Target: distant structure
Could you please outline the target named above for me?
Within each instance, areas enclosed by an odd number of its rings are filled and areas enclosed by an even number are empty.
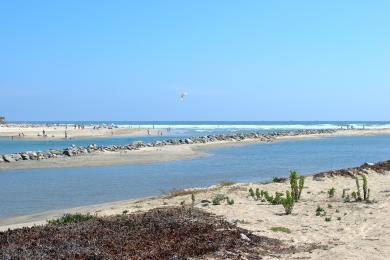
[[[0,116],[0,124],[5,124],[5,117],[4,116]]]

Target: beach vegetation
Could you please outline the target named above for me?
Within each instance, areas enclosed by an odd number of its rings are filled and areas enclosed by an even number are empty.
[[[336,220],[341,221],[341,217],[340,216],[336,218],[338,219]]]
[[[355,192],[355,196],[352,197],[356,200],[354,201],[361,201],[362,199],[360,189],[360,185],[359,180],[357,176],[355,176],[355,179],[357,191]]]
[[[244,219],[240,220],[236,220],[237,223],[242,224],[250,224],[250,222]]]
[[[224,187],[231,186],[236,184],[236,182],[230,181],[223,181],[219,183],[218,186],[220,187]]]
[[[126,210],[123,210],[122,213],[124,215],[125,215],[130,211]]]
[[[368,188],[367,178],[364,174],[362,178],[363,182],[363,199],[364,201],[368,201],[369,199],[370,188],[369,190]]]
[[[264,191],[264,197],[266,200],[268,202],[273,205],[277,205],[281,204],[281,198],[283,197],[283,193],[281,192],[275,192],[275,196],[269,195],[270,194],[266,191]]]
[[[335,196],[335,192],[336,190],[333,186],[332,188],[328,190],[328,194],[329,198],[333,198]]]
[[[227,204],[230,205],[234,205],[234,200],[229,198],[230,197],[226,197]]]
[[[327,205],[328,208],[331,208],[334,207],[330,204]]]
[[[322,208],[319,206],[317,206],[316,212],[316,216],[325,216],[326,215],[326,211]]]
[[[284,208],[287,215],[291,214],[294,206],[295,200],[291,195],[292,194],[288,191],[286,191],[286,197],[282,197],[281,196],[280,201]]]
[[[300,199],[302,191],[304,187],[304,180],[305,180],[304,176],[302,176],[298,177],[298,175],[296,171],[290,171],[290,179],[291,195],[294,199],[296,202]]]
[[[330,222],[331,221],[331,217],[326,217],[325,220],[326,222]]]
[[[212,199],[212,204],[215,205],[220,205],[222,201],[223,201],[227,198],[222,194],[219,194],[215,195]]]
[[[274,232],[281,232],[290,234],[291,232],[291,230],[289,228],[285,227],[271,227],[271,230]]]
[[[262,199],[262,198],[264,194],[263,195],[263,190],[261,190],[261,193],[259,189],[260,188],[256,188],[255,195],[256,195],[256,199],[258,200]]]
[[[249,194],[254,200],[255,198],[255,193],[251,187],[249,190]]]
[[[73,223],[81,222],[86,221],[93,219],[96,219],[97,217],[88,213],[89,214],[83,214],[79,213],[71,214],[68,213],[56,219],[46,221],[50,225],[57,225]]]

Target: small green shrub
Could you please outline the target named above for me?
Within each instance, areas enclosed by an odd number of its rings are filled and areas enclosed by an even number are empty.
[[[266,191],[264,191],[264,197],[266,200],[268,202],[273,205],[277,205],[281,204],[281,199],[283,195],[283,193],[279,192],[275,192],[275,196],[269,195],[270,194]]]
[[[316,216],[325,216],[326,215],[326,211],[322,208],[319,206],[317,206],[316,212]]]
[[[252,188],[250,188],[249,191],[249,195],[254,199],[255,198],[255,194]]]
[[[282,232],[290,234],[291,232],[292,231],[288,228],[284,227],[273,227],[270,229],[274,232]]]
[[[333,198],[335,196],[335,192],[336,190],[333,186],[332,188],[328,190],[328,194],[329,198]]]
[[[259,188],[256,188],[255,195],[257,200],[262,199],[262,197],[263,193],[261,192],[260,192]]]
[[[290,179],[291,195],[294,199],[297,202],[300,198],[304,184],[304,176],[300,176],[299,179],[299,185],[298,182],[298,175],[296,171],[290,171]]]
[[[234,205],[234,200],[233,199],[229,199],[229,197],[226,197],[227,203],[229,205]]]
[[[286,196],[285,198],[283,197],[280,198],[281,203],[283,206],[287,215],[291,214],[294,206],[295,201],[293,197],[292,197],[290,192],[288,191],[286,191]]]
[[[96,219],[96,216],[91,215],[88,213],[89,214],[84,214],[77,213],[73,214],[65,214],[61,217],[56,219],[46,221],[51,225],[56,225],[73,223],[87,221],[92,219]]]
[[[238,222],[236,223],[243,224],[250,224],[250,222],[244,219],[240,220],[235,220]]]
[[[326,222],[330,222],[331,221],[331,217],[326,217],[325,220]]]
[[[215,205],[220,205],[222,201],[226,199],[226,197],[225,196],[221,194],[218,194],[214,196],[212,200],[212,204]]]
[[[355,197],[353,198],[357,201],[361,201],[362,199],[360,190],[360,186],[358,177],[356,175],[355,179],[357,191]]]
[[[366,201],[370,200],[369,199],[370,188],[369,190],[368,187],[367,178],[364,174],[362,178],[363,180],[363,199]]]

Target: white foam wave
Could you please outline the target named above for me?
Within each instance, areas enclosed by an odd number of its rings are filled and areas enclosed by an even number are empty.
[[[218,130],[287,130],[302,129],[306,130],[317,129],[337,129],[349,127],[352,127],[356,129],[362,129],[363,127],[366,129],[379,129],[390,128],[390,124],[350,124],[345,125],[341,124],[276,124],[254,124],[248,125],[240,124],[242,125],[232,124],[220,124],[222,125],[206,124],[193,125],[185,124],[175,124],[171,125],[163,124],[159,124],[153,125],[149,124],[137,125],[132,125],[125,124],[121,125],[116,125],[120,128],[150,128],[165,129],[169,128],[174,129],[179,129],[194,130],[199,132],[203,131]]]

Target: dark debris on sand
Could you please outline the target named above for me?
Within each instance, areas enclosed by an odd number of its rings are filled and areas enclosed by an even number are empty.
[[[292,246],[286,246],[279,240],[266,237],[253,235],[248,231],[240,228],[214,215],[198,209],[179,207],[169,207],[154,209],[147,212],[94,219],[82,222],[68,224],[39,226],[8,231],[0,233],[0,259],[177,259],[203,259],[209,257],[220,259],[259,259],[267,255],[276,255],[316,249],[312,246],[298,249]],[[240,238],[242,233],[251,239],[247,241]]]
[[[390,171],[390,160],[373,164],[366,163],[358,167],[343,169],[331,171],[323,172],[313,175],[313,178],[316,180],[326,177],[341,176],[354,178],[357,175],[362,175],[360,174],[365,173],[369,170],[371,170],[382,174]]]

